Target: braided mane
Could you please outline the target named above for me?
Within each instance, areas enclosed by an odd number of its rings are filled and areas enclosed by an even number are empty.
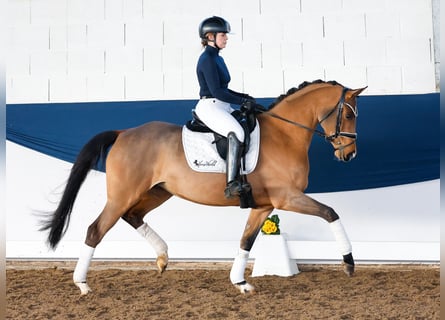
[[[314,84],[327,83],[333,85],[341,85],[341,84],[334,80],[330,81],[324,81],[320,79],[311,82],[305,81],[301,83],[298,87],[293,87],[289,89],[286,93],[287,94],[283,94],[276,98],[276,99],[269,107],[269,109],[271,109],[280,102],[287,97],[293,94],[298,91],[299,91],[308,86]]]

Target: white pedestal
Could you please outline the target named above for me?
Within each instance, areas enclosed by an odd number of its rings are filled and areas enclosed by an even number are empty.
[[[291,276],[299,273],[299,271],[295,260],[289,258],[287,243],[283,234],[277,235],[265,235],[261,234],[257,237],[255,260],[251,277],[268,275]]]

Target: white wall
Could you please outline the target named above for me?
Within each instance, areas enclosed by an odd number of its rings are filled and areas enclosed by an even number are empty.
[[[370,86],[365,94],[406,93],[422,93],[436,91],[432,7],[431,0],[210,0],[206,1],[106,0],[9,0],[8,16],[7,103],[46,102],[104,101],[198,98],[198,89],[195,71],[196,61],[201,49],[197,31],[200,20],[211,15],[221,15],[230,21],[234,34],[230,36],[229,45],[222,53],[232,73],[231,87],[258,97],[274,97],[306,80],[322,79],[339,81],[350,87]]]

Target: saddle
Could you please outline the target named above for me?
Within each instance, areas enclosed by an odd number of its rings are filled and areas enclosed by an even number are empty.
[[[186,127],[190,130],[194,132],[208,133],[212,133],[214,137],[214,141],[213,142],[216,146],[217,151],[219,155],[222,159],[226,160],[227,154],[227,138],[215,132],[202,122],[197,115],[193,109],[192,112],[192,120],[190,120],[186,123]],[[255,112],[248,109],[242,110],[236,110],[231,113],[233,117],[237,120],[243,129],[245,134],[245,138],[243,142],[244,146],[242,150],[242,161],[245,161],[245,156],[249,150],[250,142],[250,135],[256,127],[256,119]]]
[[[247,183],[246,166],[246,156],[250,149],[251,133],[256,129],[257,123],[255,111],[248,108],[242,108],[239,110],[232,111],[232,116],[239,122],[245,133],[245,138],[243,142],[244,146],[241,150],[241,179]],[[227,158],[227,145],[228,143],[227,138],[213,131],[202,122],[193,109],[192,111],[192,119],[187,122],[185,126],[187,129],[193,132],[203,133],[207,135],[213,135],[213,141],[209,140],[211,144],[215,144],[216,151],[221,159],[226,160]],[[251,190],[244,194],[240,195],[240,208],[255,208],[256,206]],[[194,163],[199,169],[200,165],[215,166],[216,161],[209,161],[209,163],[204,164],[198,163],[196,159]],[[259,131],[257,129],[255,137],[256,137],[256,148],[258,148]],[[254,157],[250,156],[249,158],[254,160],[253,169],[256,164],[257,157],[257,153]],[[252,163],[250,161],[248,166],[252,167]]]

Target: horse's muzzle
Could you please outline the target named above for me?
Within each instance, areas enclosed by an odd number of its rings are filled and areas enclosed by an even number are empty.
[[[331,142],[334,146],[335,153],[334,151],[334,153],[337,159],[344,162],[348,162],[356,157],[357,152],[356,149],[355,143],[355,139],[346,144],[342,144],[341,140],[335,141],[331,141]]]
[[[356,157],[356,153],[355,151],[350,153],[349,153],[344,156],[343,159],[344,162],[348,162],[355,158]]]
[[[350,152],[345,152],[345,149],[341,148],[343,149],[336,149],[334,153],[336,158],[340,161],[344,162],[348,162],[355,158],[357,153],[356,150],[354,150]]]

